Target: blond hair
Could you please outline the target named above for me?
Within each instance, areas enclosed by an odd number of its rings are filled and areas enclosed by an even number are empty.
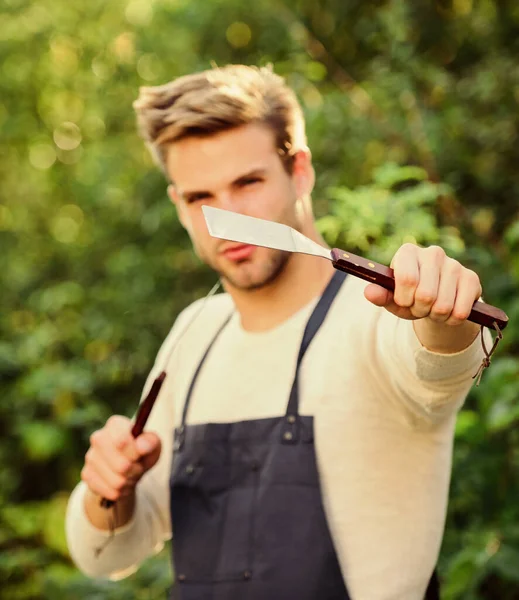
[[[181,77],[164,85],[151,87],[141,87],[139,97],[134,103],[140,133],[158,164],[166,174],[166,155],[168,145],[188,137],[203,137],[251,123],[265,124],[274,132],[276,147],[287,170],[291,173],[293,158],[296,152],[306,147],[306,137],[303,113],[294,93],[286,84],[283,78],[273,73],[272,68],[240,65],[229,65]]]

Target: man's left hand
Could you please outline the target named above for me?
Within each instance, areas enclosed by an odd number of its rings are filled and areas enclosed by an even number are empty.
[[[371,284],[366,287],[365,296],[372,303],[384,307],[399,318],[411,320],[426,318],[437,324],[447,326],[458,326],[465,322],[471,311],[474,302],[480,298],[482,289],[478,275],[473,271],[464,267],[457,261],[447,256],[444,250],[438,246],[423,248],[407,242],[398,249],[390,265],[394,269],[395,285],[394,294],[375,284]]]

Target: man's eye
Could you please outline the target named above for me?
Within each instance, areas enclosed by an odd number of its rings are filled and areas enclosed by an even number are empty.
[[[210,197],[206,194],[201,194],[197,195],[193,195],[188,197],[187,199],[187,203],[190,204],[203,200],[206,200]]]
[[[260,182],[262,180],[259,178],[248,178],[241,181],[242,186],[250,185],[256,183]]]

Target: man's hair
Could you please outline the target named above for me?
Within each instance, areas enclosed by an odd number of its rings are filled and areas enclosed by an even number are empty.
[[[134,103],[139,130],[154,158],[167,176],[166,155],[168,145],[189,137],[205,137],[251,123],[265,124],[274,134],[276,147],[287,171],[291,173],[294,154],[307,146],[303,113],[295,94],[286,84],[283,78],[275,74],[270,67],[259,67],[240,65],[229,65],[184,76],[160,86],[141,87],[139,97]]]

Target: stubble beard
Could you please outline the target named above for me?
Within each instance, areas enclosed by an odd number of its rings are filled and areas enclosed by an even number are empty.
[[[284,271],[290,259],[291,253],[279,250],[272,250],[267,260],[257,265],[251,264],[249,269],[247,264],[250,259],[245,259],[236,263],[236,266],[239,273],[233,274],[231,269],[227,270],[213,264],[209,264],[220,276],[236,289],[246,291],[254,291],[271,285]]]

